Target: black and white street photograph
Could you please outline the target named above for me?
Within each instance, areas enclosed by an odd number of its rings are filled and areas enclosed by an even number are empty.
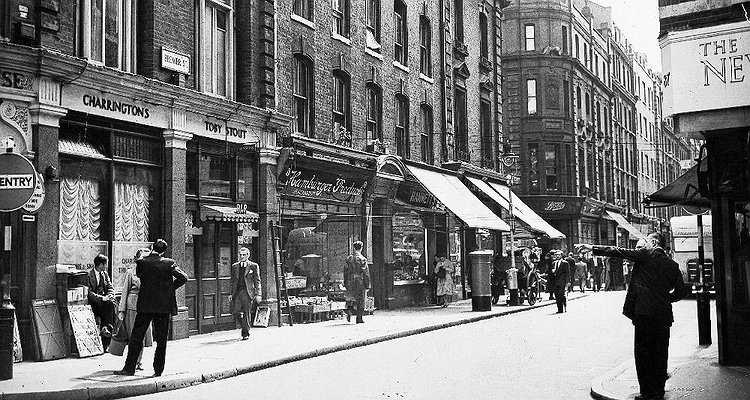
[[[72,0],[0,0],[0,400],[224,399],[397,400],[679,400],[750,400],[750,69],[750,0]]]

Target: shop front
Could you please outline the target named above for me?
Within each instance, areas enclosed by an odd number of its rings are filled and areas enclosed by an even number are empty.
[[[234,320],[231,314],[229,298],[232,290],[230,284],[232,263],[237,262],[239,249],[244,246],[250,250],[250,260],[257,260],[259,252],[258,204],[257,185],[258,163],[257,148],[240,143],[217,140],[209,137],[194,135],[187,145],[185,174],[186,178],[185,245],[185,262],[183,267],[189,278],[185,291],[185,301],[188,311],[189,330],[191,334],[230,329],[234,329]]]
[[[461,181],[456,171],[411,162],[403,160],[407,173],[401,199],[410,201],[403,203],[414,207],[415,199],[425,199],[428,203],[423,203],[418,207],[437,211],[420,214],[423,229],[426,235],[424,243],[426,255],[421,257],[425,260],[425,272],[431,273],[436,257],[445,251],[445,255],[453,262],[455,268],[454,277],[457,292],[454,298],[467,298],[471,292],[471,269],[469,253],[476,250],[498,250],[502,234],[509,232],[510,227],[501,217],[489,208]],[[396,230],[394,226],[394,244],[397,244]],[[419,263],[417,272],[423,271]],[[445,210],[445,218],[440,214]],[[425,293],[424,288],[418,292]],[[420,302],[425,297],[419,297]],[[408,199],[404,198],[408,193]]]
[[[398,186],[395,198],[392,216],[383,216],[390,219],[392,230],[391,239],[393,259],[392,278],[387,289],[389,299],[388,308],[398,308],[408,306],[433,304],[435,300],[431,280],[436,259],[441,254],[447,257],[450,255],[448,243],[448,220],[445,207],[417,181],[407,179]],[[457,284],[461,284],[461,273],[459,268],[454,275]]]
[[[279,208],[283,270],[286,275],[291,305],[315,304],[327,307],[334,303],[338,308],[343,300],[344,272],[347,258],[352,252],[354,241],[363,241],[365,245],[364,254],[370,264],[371,274],[378,266],[373,265],[372,248],[367,239],[369,222],[372,216],[367,205],[367,194],[375,169],[300,154],[296,154],[281,170],[278,180]]]

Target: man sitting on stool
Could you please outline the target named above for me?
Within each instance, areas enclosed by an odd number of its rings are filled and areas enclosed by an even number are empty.
[[[99,317],[103,347],[106,352],[111,336],[115,312],[115,301],[114,290],[109,276],[107,272],[108,258],[105,254],[98,254],[94,259],[94,267],[88,272],[88,285],[89,289],[88,296],[88,301],[95,316]]]

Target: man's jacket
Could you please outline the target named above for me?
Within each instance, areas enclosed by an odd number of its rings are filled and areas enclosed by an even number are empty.
[[[663,249],[657,247],[650,249],[628,249],[605,246],[593,246],[593,254],[626,259],[634,262],[630,285],[627,292],[623,310],[623,314],[632,320],[640,314],[671,325],[674,320],[671,303],[681,300],[688,293],[678,264],[671,259]]]
[[[136,275],[141,279],[141,287],[139,293],[137,304],[137,312],[142,313],[152,313],[177,315],[177,307],[175,295],[175,290],[185,284],[188,279],[187,275],[179,268],[175,266],[175,262],[173,259],[161,257],[158,253],[153,253],[142,259],[136,260]]]

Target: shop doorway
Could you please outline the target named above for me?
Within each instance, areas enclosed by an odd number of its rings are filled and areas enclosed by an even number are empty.
[[[229,298],[231,294],[231,266],[236,247],[234,233],[236,225],[230,222],[206,221],[202,225],[202,235],[198,236],[193,250],[196,261],[194,267],[194,277],[188,283],[186,290],[186,300],[191,318],[190,327],[194,333],[205,333],[220,330],[232,329],[234,322],[231,314]]]

